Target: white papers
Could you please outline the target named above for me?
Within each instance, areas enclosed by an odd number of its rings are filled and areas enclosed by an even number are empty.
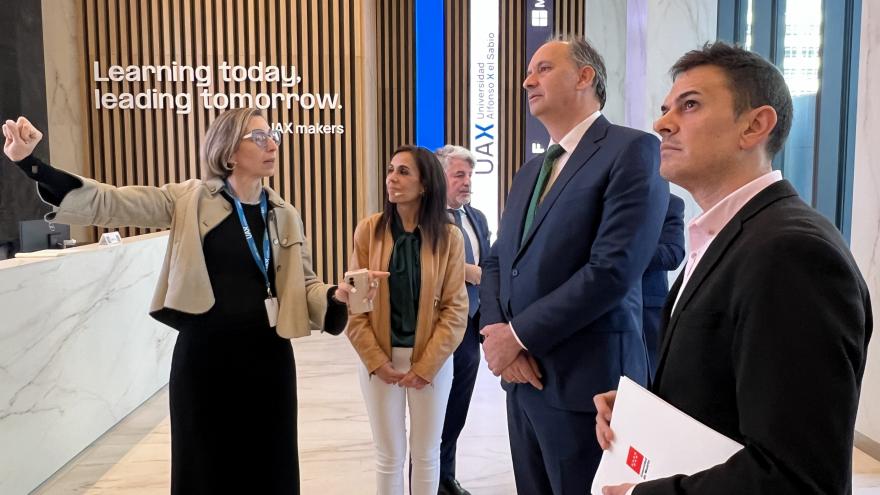
[[[36,258],[55,257],[64,256],[72,253],[73,251],[62,249],[46,249],[37,251],[29,252],[20,252],[15,254],[15,258]]]
[[[602,486],[645,481],[681,474],[690,475],[725,462],[731,456],[743,448],[743,446],[706,426],[664,401],[626,377],[621,377],[613,411],[611,425],[615,438],[610,449],[604,452],[591,488],[592,495],[601,495]]]

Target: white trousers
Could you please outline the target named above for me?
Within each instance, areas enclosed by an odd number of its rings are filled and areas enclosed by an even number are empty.
[[[386,384],[377,376],[370,376],[364,367],[360,366],[359,378],[371,426],[376,451],[377,495],[404,495],[404,471],[407,459],[406,407],[409,406],[410,424],[409,446],[412,469],[410,482],[412,495],[436,495],[439,487],[440,466],[439,461],[442,429],[453,376],[453,362],[450,356],[435,376],[432,383],[419,390]],[[406,373],[411,367],[412,348],[392,348],[392,364],[396,370]]]

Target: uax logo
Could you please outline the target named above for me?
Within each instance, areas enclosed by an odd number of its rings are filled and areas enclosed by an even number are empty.
[[[651,461],[633,447],[630,446],[627,457],[627,465],[643,479],[646,479],[647,473]]]

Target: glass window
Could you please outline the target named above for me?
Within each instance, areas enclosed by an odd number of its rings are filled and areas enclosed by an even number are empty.
[[[786,142],[782,156],[782,163],[774,163],[776,167],[781,169],[785,178],[792,182],[800,194],[807,203],[812,203],[815,148],[817,95],[820,83],[823,7],[822,0],[800,0],[786,2],[783,58],[780,62],[784,77],[789,87],[793,99],[794,115],[791,132]]]
[[[860,25],[862,0],[718,0],[718,39],[740,43],[746,48],[762,55],[780,68],[792,94],[794,109],[793,125],[784,149],[774,158],[774,167],[793,183],[803,198],[834,223],[848,237],[850,228],[857,85],[858,80]]]
[[[753,0],[748,0],[747,12],[746,17],[746,26],[745,41],[743,47],[747,50],[753,50],[752,46],[753,44],[752,36],[753,22]]]

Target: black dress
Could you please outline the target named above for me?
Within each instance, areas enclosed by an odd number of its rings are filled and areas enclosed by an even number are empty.
[[[290,340],[279,337],[269,324],[264,304],[267,295],[264,279],[249,250],[238,215],[233,212],[204,237],[203,250],[215,301],[214,305],[207,313],[195,315],[164,309],[151,313],[156,319],[178,330],[179,334],[173,353],[169,386],[171,418],[172,464],[171,493],[177,495],[210,495],[230,493],[299,494],[295,363]],[[42,197],[57,207],[68,192],[82,186],[82,180],[30,156],[17,163],[23,172],[39,183]],[[333,301],[329,290],[325,330],[340,330],[347,321],[346,305]],[[258,205],[242,205],[257,246],[262,247],[265,225]],[[270,262],[269,279],[275,295],[274,264]],[[232,204],[231,198],[223,191],[223,197]]]
[[[291,342],[278,336],[268,322],[264,304],[266,293],[265,283],[246,243],[238,216],[234,212],[205,236],[203,246],[207,268],[216,302],[212,309],[201,315],[174,314],[170,319],[180,332],[173,353],[169,386],[172,440],[172,494],[258,493],[263,494],[299,494],[295,365]],[[242,206],[258,248],[262,247],[264,224],[258,205],[246,205]],[[274,271],[270,262],[269,276],[274,290]]]

